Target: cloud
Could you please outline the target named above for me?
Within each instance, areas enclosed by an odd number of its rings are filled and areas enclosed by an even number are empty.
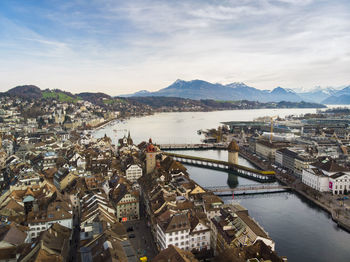
[[[129,93],[142,89],[155,90],[165,87],[177,78],[190,79],[199,78],[214,82],[245,82],[250,85],[265,89],[271,89],[278,85],[290,88],[302,86],[311,88],[317,85],[332,86],[348,84],[350,80],[347,71],[350,66],[349,56],[350,50],[350,4],[346,1],[274,0],[170,1],[114,1],[110,0],[92,1],[76,0],[63,3],[59,2],[51,3],[47,1],[37,5],[29,4],[15,8],[10,5],[0,10],[0,48],[0,67],[7,66],[6,70],[0,72],[0,84],[5,89],[28,82],[42,84],[46,87],[59,88],[80,91],[100,91],[112,94]],[[26,72],[17,75],[24,67]]]

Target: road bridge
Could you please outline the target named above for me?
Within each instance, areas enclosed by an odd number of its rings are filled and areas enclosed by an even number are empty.
[[[259,170],[236,164],[230,163],[226,161],[211,159],[193,156],[178,154],[167,152],[163,153],[174,158],[175,160],[185,164],[212,169],[218,170],[235,173],[240,176],[260,182],[270,182],[275,181],[275,171],[265,171]]]
[[[209,190],[221,196],[229,196],[233,194],[235,195],[256,194],[276,193],[278,192],[279,193],[283,191],[287,191],[291,189],[290,187],[277,184],[268,184],[270,185],[262,184],[252,184],[250,185],[243,185],[238,187],[232,188],[226,187],[228,186],[205,187],[205,189]]]

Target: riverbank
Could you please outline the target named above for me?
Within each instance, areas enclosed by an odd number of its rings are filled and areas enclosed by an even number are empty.
[[[118,118],[117,117],[113,117],[113,118],[107,120],[94,126],[88,126],[88,128],[86,129],[93,130],[97,130],[103,128],[109,124],[110,123],[116,120],[118,120]]]
[[[276,173],[276,177],[277,181],[284,185],[291,187],[291,190],[301,196],[307,199],[331,215],[332,220],[341,228],[350,233],[350,212],[344,206],[340,206],[337,202],[335,202],[332,196],[324,193],[321,193],[304,184],[297,178],[287,174],[284,174],[273,168],[268,162],[264,162],[259,159],[242,148],[239,155],[244,158],[250,162],[254,165],[264,170],[274,170]]]

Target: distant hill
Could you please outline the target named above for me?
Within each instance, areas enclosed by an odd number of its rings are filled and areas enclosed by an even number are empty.
[[[25,85],[21,86],[17,86],[11,89],[4,93],[10,96],[16,96],[28,99],[28,98],[35,99],[40,98],[42,97],[41,90],[40,88],[34,85]]]
[[[38,87],[34,85],[25,85],[21,86],[17,86],[7,91],[8,92],[1,93],[1,95],[4,95],[24,98],[27,99],[38,99],[57,100],[61,102],[75,102],[79,100],[85,100],[94,103],[100,102],[104,99],[111,99],[111,96],[103,93],[95,93],[85,92],[77,94],[73,94],[69,92],[63,91],[59,89],[54,89],[52,90],[48,89],[42,90]]]
[[[243,83],[233,83],[225,85],[217,83],[215,84],[201,80],[183,81],[185,80],[176,80],[174,83],[167,87],[158,91],[154,92],[141,91],[127,96],[136,97],[157,96],[186,98],[198,100],[202,99],[225,100],[237,101],[238,100],[244,100],[264,102],[278,102],[282,101],[299,102],[303,100],[293,90],[288,90],[278,87],[271,91],[267,90],[261,90],[248,86]]]

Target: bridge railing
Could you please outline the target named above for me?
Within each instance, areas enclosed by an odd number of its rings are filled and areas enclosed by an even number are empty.
[[[230,188],[226,186],[225,186],[205,187],[206,190],[209,190],[215,192],[219,192],[240,191],[257,190],[284,189],[288,189],[291,187],[279,185],[265,185],[257,184],[253,184],[251,185],[244,185],[234,188]]]

